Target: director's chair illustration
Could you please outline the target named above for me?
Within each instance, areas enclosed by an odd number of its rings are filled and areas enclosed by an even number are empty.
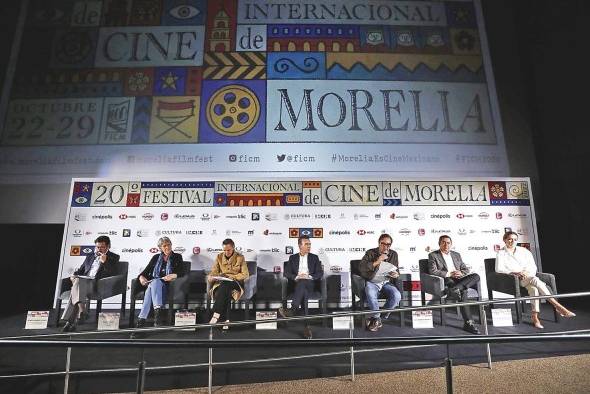
[[[190,139],[192,137],[178,127],[193,116],[194,116],[195,106],[195,100],[187,100],[189,101],[177,102],[172,102],[158,101],[156,117],[159,119],[169,127],[154,138],[159,138],[171,131],[175,130]]]

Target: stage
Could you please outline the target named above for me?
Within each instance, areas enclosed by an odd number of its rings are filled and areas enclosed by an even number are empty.
[[[71,349],[71,370],[111,369],[124,368],[128,370],[117,372],[74,374],[70,376],[69,393],[135,391],[138,361],[146,360],[146,390],[198,387],[206,386],[208,382],[208,350],[147,348],[140,349],[102,348]],[[268,347],[267,348],[217,349],[213,350],[213,385],[217,386],[350,375],[350,348]],[[359,347],[355,349],[355,374],[417,369],[440,366],[447,355],[446,346],[438,346],[400,348],[376,351]],[[24,374],[46,372],[63,372],[66,364],[66,349],[30,348],[3,348],[0,358],[0,375]],[[496,344],[491,346],[492,361],[538,358],[586,353],[590,352],[590,342],[530,342],[517,344]],[[451,337],[467,334],[461,330],[462,322],[454,312],[447,313],[447,325],[441,328],[435,312],[435,326],[431,329],[413,329],[407,316],[405,327],[400,327],[398,315],[392,315],[378,332],[373,333],[360,328],[360,319],[355,322],[354,338],[438,336]],[[577,317],[555,323],[549,306],[542,305],[544,330],[537,330],[528,323],[529,315],[525,313],[525,323],[509,327],[489,327],[489,334],[534,334],[584,330],[590,328],[590,310],[575,308]],[[241,340],[258,339],[300,339],[304,324],[297,322],[279,323],[278,330],[258,330],[243,327],[232,328],[227,334],[218,329],[213,330],[213,338]],[[0,379],[0,391],[13,393],[42,393],[63,392],[64,375]],[[29,335],[60,333],[59,329],[52,327],[45,330],[23,330],[26,315],[20,314],[0,319],[0,334],[2,338]],[[455,364],[474,364],[487,362],[485,345],[451,345],[448,353]],[[145,339],[209,339],[209,330],[177,330],[146,335]],[[330,323],[324,328],[319,321],[312,325],[314,339],[329,338],[349,338],[349,330],[333,330]],[[116,338],[128,338],[128,333],[76,335],[77,339]],[[91,317],[77,332],[91,331],[97,327],[92,312]],[[223,364],[227,362],[263,359],[268,358],[275,360],[251,362],[243,364]],[[301,357],[310,354],[346,352],[319,357]],[[181,369],[151,368],[178,365],[191,365]],[[290,360],[276,360],[281,357],[300,357]],[[236,318],[241,315],[240,311],[234,311]],[[202,315],[198,322],[202,323],[206,316]]]

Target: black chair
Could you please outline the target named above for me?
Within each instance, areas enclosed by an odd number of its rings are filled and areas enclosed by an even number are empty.
[[[444,278],[437,276],[428,274],[428,259],[419,259],[419,267],[421,287],[421,297],[422,305],[426,305],[425,294],[427,293],[432,295],[434,301],[437,301],[442,304],[446,304],[446,299],[442,298],[445,289]],[[480,280],[475,289],[467,289],[468,295],[468,299],[473,299],[478,301],[482,301],[481,280]],[[443,326],[446,324],[445,318],[446,308],[440,308],[440,319]],[[479,312],[479,320],[481,324],[483,318],[480,309]],[[457,314],[459,314],[459,308],[457,308]]]
[[[173,281],[169,283],[166,297],[166,301],[168,305],[168,324],[172,326],[174,315],[174,304],[180,304],[185,305],[189,287],[189,273],[191,265],[191,262],[187,261],[182,261],[182,271],[183,275],[178,277]],[[131,295],[130,306],[129,327],[134,327],[135,311],[135,304],[138,299],[143,300],[145,293],[145,289],[136,277],[131,282]]]
[[[244,314],[244,320],[248,320],[250,315],[250,306],[252,305],[254,312],[256,308],[256,302],[255,302],[257,287],[257,261],[246,261],[248,268],[249,276],[244,281],[244,287],[243,285],[244,292],[238,301],[232,300],[227,311],[227,316],[229,319],[229,313],[233,303],[237,303],[239,305],[242,301],[245,305]],[[211,311],[210,283],[207,282],[207,309]]]
[[[314,291],[309,296],[308,300],[317,300],[322,314],[327,314],[327,295],[326,272],[324,271],[322,278],[318,280],[314,280]],[[284,261],[283,266],[283,276],[281,277],[282,301],[282,305],[285,310],[287,307],[287,302],[293,295],[295,283],[284,276],[288,262],[289,261]],[[324,318],[322,322],[325,327],[326,323]],[[308,309],[303,312],[308,315]]]
[[[207,275],[205,270],[191,270],[188,274],[188,278],[189,286],[185,301],[185,309],[189,309],[189,304],[194,303],[198,305],[206,307],[208,298],[207,295]]]
[[[528,292],[525,288],[520,286],[520,282],[518,278],[510,274],[499,273],[495,271],[496,258],[489,258],[484,260],[489,299],[493,300],[493,291],[495,291],[511,295],[516,298],[529,296]],[[536,275],[540,279],[547,285],[553,294],[557,294],[557,290],[555,276],[549,273],[537,272]],[[514,304],[516,311],[516,318],[518,325],[522,320],[522,313],[524,312],[526,302],[522,301],[515,301]],[[555,322],[559,322],[559,313],[554,309],[554,316]]]
[[[93,292],[86,300],[87,310],[89,310],[90,300],[96,300],[96,320],[98,321],[99,314],[102,310],[102,300],[118,295],[122,295],[121,302],[121,316],[125,316],[126,293],[127,289],[128,262],[124,261],[120,261],[116,264],[115,275],[99,279],[95,281],[95,287]],[[56,326],[59,324],[62,301],[68,301],[70,296],[70,291],[72,283],[69,277],[61,280],[60,293],[57,299],[56,310],[56,317],[55,322]]]
[[[265,304],[264,309],[269,309],[272,302],[282,303],[283,297],[283,289],[282,272],[265,271],[264,269],[259,268],[257,282],[256,303],[259,304],[263,301]]]
[[[359,267],[362,260],[350,260],[350,274],[352,297],[352,307],[353,311],[362,311],[365,309],[366,299],[366,291],[365,293],[366,280],[361,276]],[[396,282],[396,286],[400,292],[402,298],[400,302],[400,307],[403,302],[409,303],[411,299],[411,291],[405,293],[403,283],[406,282],[411,282],[411,274],[400,274],[399,278]],[[404,311],[400,311],[400,327],[405,326],[405,315]],[[366,315],[362,315],[362,322],[363,328],[366,324]],[[385,299],[380,292],[379,297],[380,300]],[[355,297],[359,299],[358,306],[358,309]]]

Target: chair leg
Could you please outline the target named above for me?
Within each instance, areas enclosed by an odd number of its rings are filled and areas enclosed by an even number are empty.
[[[130,300],[130,304],[129,321],[129,328],[133,328],[134,327],[135,311],[135,300],[133,296],[132,296]]]
[[[98,321],[100,311],[101,313],[102,307],[102,300],[97,300],[96,303],[96,313],[95,311],[96,318],[97,323]]]
[[[61,298],[58,298],[55,310],[56,314],[55,321],[55,326],[58,327],[61,313],[61,308],[62,302]]]
[[[244,315],[244,320],[249,320],[250,302],[250,300],[246,300],[245,302]]]
[[[521,303],[517,301],[515,302],[516,316],[517,324],[520,324],[522,320],[522,312],[519,304]]]
[[[446,313],[445,310],[447,308],[441,308],[440,311],[441,326],[445,326],[446,325],[445,314]],[[441,299],[440,304],[446,304],[446,302],[445,301]]]
[[[174,307],[173,303],[169,303],[168,310],[168,325],[171,326],[173,325],[174,321],[174,313],[175,315]]]
[[[123,291],[121,302],[121,317],[125,317],[126,297],[126,291]]]
[[[399,312],[400,320],[399,326],[403,328],[405,325],[405,313],[406,312],[403,311]]]

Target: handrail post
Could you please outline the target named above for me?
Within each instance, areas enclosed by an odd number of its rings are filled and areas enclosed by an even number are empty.
[[[212,392],[213,367],[213,348],[209,346],[208,353],[208,393],[211,394]],[[209,333],[209,340],[212,341],[213,337],[213,328],[211,325]]]
[[[446,384],[447,388],[447,394],[452,394],[453,392],[453,385],[452,366],[453,364],[449,354],[449,344],[446,345],[447,351],[447,356],[445,359]]]
[[[351,381],[355,382],[355,367],[354,350],[354,346],[350,345],[350,363],[351,377]],[[354,339],[354,316],[349,316],[349,337],[350,339]]]
[[[145,385],[145,370],[146,364],[145,360],[142,359],[138,364],[137,382],[136,387],[136,393],[138,394],[142,394],[144,393]]]
[[[485,336],[489,336],[489,335],[486,310],[484,305],[480,305],[480,316],[481,316],[483,320],[483,324],[484,334]],[[491,369],[492,367],[492,362],[490,344],[488,341],[486,344],[486,348],[487,358],[488,368]]]
[[[71,362],[71,347],[67,347],[66,358],[65,374],[64,379],[64,394],[67,394],[69,389],[70,366]],[[71,337],[70,335],[70,339],[71,341]]]

